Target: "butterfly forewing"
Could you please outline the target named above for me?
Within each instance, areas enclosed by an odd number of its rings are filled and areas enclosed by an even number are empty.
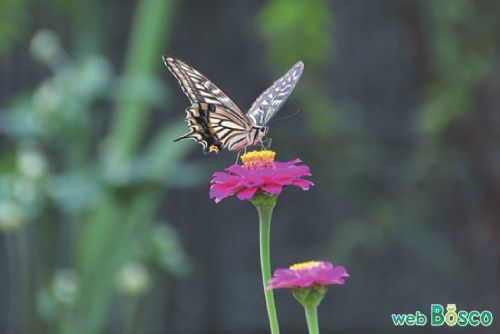
[[[246,115],[250,120],[254,126],[261,127],[266,125],[281,107],[293,91],[302,74],[304,67],[303,63],[299,61],[286,73],[282,77],[277,80],[256,99],[249,110]]]
[[[241,115],[242,119],[246,119],[245,115],[233,101],[220,89],[197,70],[177,59],[170,57],[163,56],[162,58],[166,66],[177,79],[179,82],[184,92],[188,97],[191,103],[196,103],[196,102],[212,104],[225,106],[236,113]]]

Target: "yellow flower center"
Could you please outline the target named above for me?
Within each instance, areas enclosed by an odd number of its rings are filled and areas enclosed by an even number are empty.
[[[249,152],[241,156],[241,160],[243,164],[246,169],[254,170],[258,168],[271,167],[274,165],[274,159],[276,154],[274,151],[266,150],[256,151]]]
[[[320,262],[318,261],[309,261],[305,262],[294,264],[289,267],[289,269],[294,270],[302,270],[311,268],[316,266],[320,264]]]

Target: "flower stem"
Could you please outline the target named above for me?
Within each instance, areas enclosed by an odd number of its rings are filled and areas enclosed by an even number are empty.
[[[266,304],[271,332],[271,334],[279,334],[279,328],[274,299],[273,290],[268,290],[267,285],[271,277],[270,254],[270,231],[271,217],[275,202],[275,198],[271,201],[259,201],[260,203],[253,201],[257,209],[260,223],[260,254],[262,278]]]
[[[308,330],[309,334],[319,334],[318,318],[317,313],[317,306],[315,305],[304,305],[305,312],[308,328]]]

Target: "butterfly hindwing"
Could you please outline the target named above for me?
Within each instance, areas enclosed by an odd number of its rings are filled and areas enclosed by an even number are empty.
[[[191,131],[174,141],[185,139],[193,139],[202,145],[205,153],[212,152],[217,152],[225,148],[231,149],[246,141],[249,130],[245,125],[240,123],[238,118],[229,110],[224,107],[212,104],[202,103],[195,103],[186,109],[186,120]]]
[[[231,111],[221,107],[215,107],[213,112],[209,113],[209,118],[208,120],[210,129],[220,142],[223,148],[228,148],[229,150],[233,150],[241,144],[246,142],[248,135],[251,130],[250,122],[242,123],[238,116],[231,112]]]
[[[301,76],[305,65],[299,60],[293,67],[277,80],[256,99],[249,110],[246,115],[250,120],[254,126],[261,127],[266,125],[281,107],[293,91]]]

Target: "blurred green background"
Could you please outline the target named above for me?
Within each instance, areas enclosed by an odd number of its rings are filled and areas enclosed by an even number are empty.
[[[325,259],[345,265],[352,276],[344,287],[333,287],[319,310],[322,333],[395,333],[389,314],[422,311],[429,315],[430,303],[456,303],[459,310],[489,310],[500,317],[500,8],[500,2],[467,0],[199,1],[150,0],[70,1],[3,0],[0,4],[0,212],[1,246],[0,333],[59,333],[268,333],[259,273],[256,214],[250,204],[229,199],[217,205],[208,199],[209,175],[235,161],[234,151],[205,157],[195,142],[172,143],[173,139],[186,132],[183,110],[189,103],[159,58],[163,53],[183,59],[209,77],[246,111],[255,97],[297,60],[305,61],[304,76],[277,118],[298,115],[273,122],[270,131],[279,161],[299,157],[311,167],[316,186],[307,193],[289,189],[280,198],[275,213],[272,234],[272,266],[283,267],[302,260]],[[283,333],[305,333],[302,311],[287,290],[275,293]],[[444,329],[427,327],[424,332],[442,333]],[[496,323],[484,333],[495,333]]]

